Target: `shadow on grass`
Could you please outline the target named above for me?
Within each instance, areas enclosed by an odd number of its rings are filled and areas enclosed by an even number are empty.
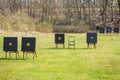
[[[19,59],[12,58],[0,58],[0,60],[26,60],[28,59],[18,58]]]
[[[119,34],[99,34],[99,36],[119,36]]]
[[[81,50],[94,50],[92,49],[96,50],[97,49],[90,47],[92,48],[81,48]]]
[[[96,48],[91,48],[93,47],[89,48],[44,48],[42,49],[53,50],[92,50]]]

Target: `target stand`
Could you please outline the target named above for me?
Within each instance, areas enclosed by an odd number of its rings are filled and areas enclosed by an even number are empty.
[[[58,47],[58,45],[63,45],[63,48],[65,48],[65,45],[63,44],[58,43],[60,44],[58,44],[57,42],[56,47],[57,49]]]
[[[11,53],[15,53],[16,55],[16,60],[19,56],[19,52],[17,51],[5,51],[6,54],[5,57],[7,60],[7,55],[9,52],[9,56],[11,59]]]
[[[99,27],[99,32],[100,34],[104,34],[105,32],[105,28],[103,27]]]
[[[68,48],[73,47],[75,50],[75,36],[68,36]]]
[[[94,45],[95,50],[96,48],[96,43],[87,43],[87,47],[88,49],[90,45]]]
[[[89,48],[89,45],[92,44],[93,44],[95,49],[96,49],[97,37],[97,33],[93,32],[88,32],[87,35],[87,48]]]
[[[55,34],[55,40],[56,48],[58,48],[58,44],[62,44],[64,49],[65,47],[64,42],[65,42],[64,38],[64,34]]]
[[[119,34],[119,27],[115,27],[114,30],[114,34]]]
[[[16,60],[19,56],[19,53],[17,49],[18,48],[17,37],[4,37],[3,51],[5,51],[5,57],[7,60],[7,55],[9,52],[9,56],[11,59],[11,53],[16,53]]]
[[[106,34],[111,34],[112,32],[112,27],[106,27]]]
[[[36,38],[32,37],[22,37],[22,46],[21,46],[23,53],[23,60],[25,57],[25,53],[27,58],[29,56],[26,54],[30,53],[33,53],[33,60],[36,56],[37,58],[36,49],[35,51],[36,45]]]
[[[27,59],[28,57],[28,53],[33,53],[33,60],[36,56],[37,59],[37,56],[36,51],[23,51],[23,60],[25,58],[25,54]]]

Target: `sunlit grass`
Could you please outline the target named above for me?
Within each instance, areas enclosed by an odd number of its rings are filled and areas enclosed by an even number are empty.
[[[15,54],[12,54],[12,58],[7,60],[4,59],[5,55],[3,51],[2,50],[3,41],[3,37],[0,37],[0,79],[3,80],[120,80],[120,35],[107,36],[103,36],[99,35],[98,38],[98,42],[97,47],[95,50],[91,44],[90,49],[87,49],[86,38],[86,34],[65,34],[66,39],[65,49],[59,48],[61,49],[55,49],[54,38],[54,34],[50,33],[46,33],[48,34],[43,34],[35,35],[37,38],[37,52],[38,58],[34,59],[32,58],[32,54],[29,54],[29,55],[28,59],[24,60],[22,58],[22,53],[20,50],[21,41],[19,39],[19,47],[20,57],[17,61],[15,58]],[[67,46],[68,40],[68,36],[72,36],[71,35],[76,37],[76,49],[68,49],[68,44]]]

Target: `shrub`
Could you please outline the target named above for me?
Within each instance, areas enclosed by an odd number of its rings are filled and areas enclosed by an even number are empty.
[[[8,20],[1,14],[0,15],[0,29],[5,30],[7,31],[12,29],[12,28]]]
[[[53,28],[52,30],[52,24],[50,23],[42,22],[44,23],[39,22],[37,23],[36,24],[36,31],[45,32],[52,32]]]
[[[8,18],[10,23],[11,24],[13,28],[11,28],[15,31],[26,31],[30,30],[28,31],[35,30],[35,27],[34,20],[25,13],[18,13],[16,14],[15,14],[11,16]]]
[[[53,27],[53,32],[60,32],[58,33],[62,32],[73,33],[77,33],[82,32],[80,33],[87,32],[89,30],[90,30],[88,25],[83,22],[79,22],[75,25],[77,26],[71,25],[66,26],[64,25],[57,26],[59,25],[57,25]]]

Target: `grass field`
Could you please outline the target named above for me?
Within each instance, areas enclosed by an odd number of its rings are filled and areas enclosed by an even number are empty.
[[[27,59],[23,60],[22,57],[22,53],[20,50],[21,37],[19,37],[19,48],[20,56],[18,60],[15,59],[15,54],[12,54],[12,58],[11,59],[9,58],[8,60],[4,59],[5,55],[5,54],[3,51],[3,36],[0,37],[0,80],[120,80],[120,35],[104,36],[99,35],[98,38],[98,42],[96,50],[94,49],[92,44],[89,49],[87,49],[86,38],[86,34],[65,34],[66,38],[65,50],[64,48],[63,50],[60,45],[59,47],[60,47],[59,49],[55,49],[54,38],[54,34],[50,33],[45,33],[47,34],[41,33],[34,36],[38,37],[37,38],[37,53],[38,57],[35,59],[32,58],[32,54],[29,54],[29,56]],[[67,40],[68,36],[70,36],[72,35],[76,37],[76,49],[68,49]]]

